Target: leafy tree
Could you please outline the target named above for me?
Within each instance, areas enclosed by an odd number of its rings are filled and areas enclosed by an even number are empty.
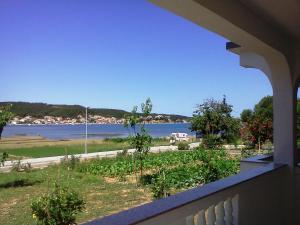
[[[241,121],[244,122],[248,122],[252,119],[253,113],[253,111],[249,109],[246,109],[242,111],[241,116]]]
[[[226,100],[226,96],[224,96],[221,102],[213,99],[209,99],[205,101],[201,104],[197,105],[197,109],[194,113],[193,117],[191,120],[191,131],[201,132],[203,135],[204,143],[208,139],[213,139],[215,144],[216,145],[209,145],[205,147],[214,148],[214,146],[222,144],[224,142],[228,143],[233,141],[238,137],[239,126],[240,122],[236,119],[231,116],[232,109],[232,105],[229,105]],[[207,141],[211,144],[213,142]]]
[[[0,138],[1,140],[1,136],[4,128],[13,116],[13,115],[10,110],[11,106],[12,105],[8,105],[0,107]]]
[[[262,144],[268,140],[272,142],[273,140],[273,103],[272,105],[273,100],[272,96],[266,96],[260,100],[258,104],[256,104],[253,111],[248,109],[243,111],[241,115],[241,119],[244,123],[240,133],[242,137],[246,143],[253,146],[258,145],[259,150]]]
[[[131,144],[136,150],[135,155],[134,153],[135,158],[139,161],[140,174],[141,178],[143,174],[143,162],[149,151],[152,140],[152,138],[148,133],[145,127],[145,122],[146,118],[150,115],[152,110],[152,105],[151,100],[152,99],[148,98],[145,103],[141,103],[141,115],[143,116],[139,116],[138,112],[138,107],[136,106],[135,105],[131,113],[131,114],[125,116],[125,122],[124,126],[130,129],[131,129],[130,135],[129,138]]]

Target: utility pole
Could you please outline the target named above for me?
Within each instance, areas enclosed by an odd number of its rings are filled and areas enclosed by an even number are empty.
[[[85,137],[85,154],[87,154],[87,106],[86,108],[86,116],[85,120],[86,124],[85,123],[86,127],[84,128],[86,128]]]

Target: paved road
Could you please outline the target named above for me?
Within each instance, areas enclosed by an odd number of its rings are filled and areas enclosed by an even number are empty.
[[[30,164],[32,168],[42,168],[46,167],[50,165],[57,164],[61,162],[65,156],[56,156],[52,157],[34,158],[20,160],[20,164],[25,164],[29,163]],[[116,157],[118,153],[124,151],[122,150],[114,150],[116,151],[111,151],[99,152],[83,154],[77,154],[73,156],[80,158],[80,160],[96,158],[115,157]],[[168,151],[174,151],[178,149],[177,146],[159,146],[155,147],[151,147],[149,152],[156,153]],[[18,162],[19,161],[13,160],[15,161],[5,161],[4,166],[5,167],[0,167],[0,171],[5,172],[6,172],[10,171],[14,164]],[[191,149],[199,146],[199,143],[191,143],[190,146]],[[135,152],[135,149],[130,149],[129,148],[128,153],[132,153]],[[71,158],[71,155],[67,156]]]

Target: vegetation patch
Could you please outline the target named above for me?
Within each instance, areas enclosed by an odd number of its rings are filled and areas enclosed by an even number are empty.
[[[146,170],[146,174],[141,177],[140,182],[144,185],[152,185],[159,181],[162,167],[164,172],[166,186],[176,189],[196,187],[201,184],[211,182],[233,174],[237,173],[239,169],[239,160],[231,158],[224,150],[206,150],[199,148],[193,151],[177,152],[168,152],[157,154],[149,154],[144,160],[144,169]],[[133,158],[130,156],[126,156],[113,159],[103,159],[93,160],[90,162],[80,164],[78,170],[81,172],[111,177],[118,177],[135,173]]]

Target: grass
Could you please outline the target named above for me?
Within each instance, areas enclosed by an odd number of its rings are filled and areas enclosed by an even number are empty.
[[[21,225],[36,224],[31,213],[30,204],[33,198],[40,196],[48,191],[52,187],[55,180],[59,179],[62,184],[70,187],[81,194],[87,203],[85,212],[79,214],[78,219],[79,223],[107,215],[129,208],[151,201],[151,194],[147,188],[136,187],[134,183],[129,181],[125,182],[121,182],[115,179],[110,179],[95,175],[85,174],[71,170],[69,171],[58,166],[53,166],[45,169],[32,171],[28,173],[22,172],[13,172],[0,174],[0,225]]]
[[[9,148],[4,145],[0,145],[0,154],[6,152],[10,155],[11,159],[15,159],[15,157],[21,157],[34,158],[55,156],[59,156],[69,154],[79,154],[84,153],[84,143],[79,144],[76,142],[75,144],[67,142],[59,142],[58,141],[56,145],[45,145],[41,144],[40,146],[28,146],[20,147],[19,144],[15,147],[10,146]],[[88,146],[88,153],[107,151],[128,149],[131,148],[130,143],[125,139],[115,138],[117,139],[108,139],[101,141],[89,141]],[[161,138],[155,138],[153,141],[153,146],[163,145],[167,145],[169,144],[168,140]]]

